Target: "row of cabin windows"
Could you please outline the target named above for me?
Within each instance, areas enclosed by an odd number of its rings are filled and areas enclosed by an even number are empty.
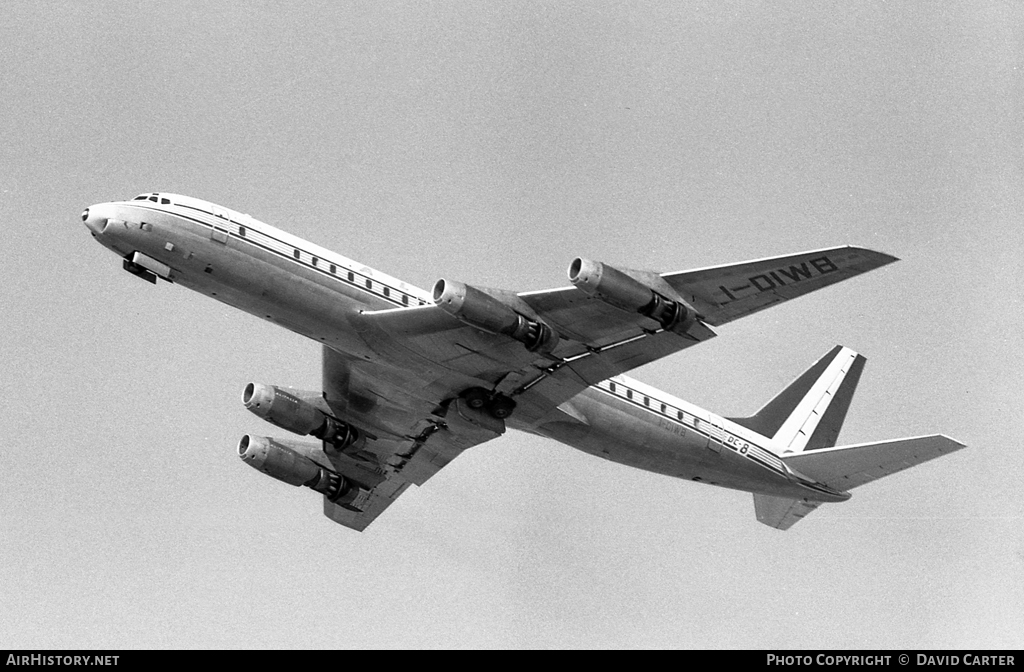
[[[293,257],[298,260],[301,258],[301,251],[297,248],[293,250]],[[337,273],[337,266],[334,264],[329,264],[329,271],[332,275]],[[347,274],[347,278],[349,282],[355,282],[355,275],[351,270]],[[402,294],[402,303],[409,306],[409,296],[406,294]],[[383,285],[383,295],[390,298],[390,288]],[[318,267],[319,258],[312,255],[312,266]],[[368,278],[365,281],[366,288],[372,290],[372,280]],[[245,234],[244,227],[240,227],[240,234],[243,238]]]
[[[158,197],[143,194],[132,200],[148,200],[156,202]],[[245,226],[239,224],[239,236],[243,238],[247,237],[247,231]],[[297,248],[293,248],[293,257],[297,260],[301,260],[301,251]],[[313,267],[319,267],[320,258],[313,256],[311,258]],[[329,271],[332,275],[337,273],[337,266],[334,264],[329,264]],[[349,282],[355,282],[355,275],[351,270],[347,274],[347,278]],[[409,296],[402,293],[402,303],[409,306]],[[383,295],[390,298],[390,288],[384,285],[383,290]],[[365,282],[366,289],[372,289],[372,281],[368,278]],[[169,200],[161,197],[160,201],[165,204],[170,204]],[[420,305],[425,305],[425,302],[420,301]]]
[[[665,415],[670,415],[668,405],[662,402],[660,409],[660,412]],[[684,417],[684,414],[682,410],[675,409],[678,421],[683,421]],[[643,405],[649,408],[651,405],[649,396],[643,396]],[[626,399],[633,400],[633,390],[626,388]],[[612,393],[616,393],[616,383],[610,381],[609,388]],[[695,417],[695,423],[698,421]]]
[[[132,200],[148,200],[156,202],[158,197],[143,194]],[[239,224],[239,236],[243,238],[247,237],[247,231],[245,226]],[[293,248],[293,257],[297,260],[301,260],[301,251],[297,248]],[[313,256],[311,258],[313,267],[319,267],[320,258]],[[332,275],[337,273],[337,266],[333,263],[329,265],[329,271]],[[355,275],[351,270],[347,274],[348,281],[354,283],[355,281]],[[390,298],[390,288],[384,285],[383,290],[383,296]],[[409,305],[409,296],[402,293],[402,301],[403,305]],[[366,289],[372,289],[372,281],[368,278],[365,282]],[[166,204],[170,204],[169,200],[161,197],[160,202]],[[425,302],[420,301],[420,305],[425,305]]]

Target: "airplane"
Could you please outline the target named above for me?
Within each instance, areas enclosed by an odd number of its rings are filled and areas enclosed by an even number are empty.
[[[966,446],[941,434],[841,446],[836,441],[866,359],[849,348],[837,345],[752,416],[724,418],[624,375],[628,371],[713,338],[716,327],[893,262],[898,258],[860,247],[843,246],[668,274],[631,270],[583,258],[573,259],[568,270],[570,287],[518,293],[484,288],[442,278],[428,292],[238,212],[192,197],[158,192],[87,207],[81,217],[94,239],[120,256],[124,270],[146,281],[176,283],[309,338],[322,345],[322,391],[306,391],[250,381],[242,392],[243,406],[270,424],[317,442],[245,434],[236,447],[243,462],[283,482],[321,493],[326,517],[361,532],[412,484],[420,486],[464,451],[515,429],[555,440],[606,460],[668,476],[752,493],[757,521],[784,531],[821,505],[849,500],[852,489]]]

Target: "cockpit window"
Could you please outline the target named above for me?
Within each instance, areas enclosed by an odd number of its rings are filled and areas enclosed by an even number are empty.
[[[138,196],[137,196],[131,200],[147,200],[149,196],[148,194],[142,194]]]

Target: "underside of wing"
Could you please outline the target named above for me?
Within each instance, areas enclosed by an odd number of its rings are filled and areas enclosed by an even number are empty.
[[[843,246],[734,264],[729,264],[676,273],[662,274],[664,280],[694,305],[710,325],[717,326],[880,267],[898,260],[890,255],[859,247]]]
[[[358,508],[340,505],[332,501],[325,495],[323,499],[323,505],[324,515],[336,522],[344,526],[357,531],[362,531],[371,523],[407,489],[410,483],[396,479],[373,489]]]
[[[467,449],[498,437],[505,431],[505,423],[480,409],[472,408],[465,398],[449,396],[430,385],[415,386],[389,367],[355,361],[324,347],[324,400],[336,418],[357,428],[361,434],[359,441],[330,458],[332,470],[363,489],[360,496],[343,505],[324,497],[324,513],[334,521],[356,530],[362,530],[390,505],[411,485],[421,485]]]
[[[455,395],[474,385],[514,398],[521,409],[532,406],[540,415],[577,395],[587,387],[714,337],[716,332],[696,320],[683,333],[667,330],[659,322],[638,313],[624,311],[571,287],[512,296],[508,302],[558,335],[557,343],[548,350],[532,350],[508,335],[489,332],[460,321],[436,305],[363,313],[358,324],[368,342],[372,342],[384,358],[400,364],[405,373],[416,372],[418,383],[442,398]]]

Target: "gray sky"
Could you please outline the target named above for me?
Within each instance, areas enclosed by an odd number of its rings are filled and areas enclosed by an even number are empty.
[[[6,412],[0,415],[0,642],[6,647],[1022,647],[1024,614],[1022,295],[1022,48],[1024,13],[1017,2],[970,1],[933,3],[842,2],[486,3],[6,2],[0,32],[0,206],[8,231],[0,278],[5,337],[0,343]],[[249,380],[311,388],[319,384],[319,346],[179,287],[139,282],[86,233],[78,215],[85,206],[154,190],[190,194],[236,209],[424,288],[440,276],[519,291],[564,286],[567,263],[578,254],[627,267],[670,271],[849,243],[895,254],[901,263],[722,328],[718,339],[633,373],[638,378],[726,416],[750,413],[837,342],[869,358],[840,441],[846,444],[942,431],[971,448],[863,488],[846,504],[825,506],[785,534],[756,523],[751,496],[629,469],[535,437],[515,434],[470,450],[423,487],[411,489],[362,535],[324,519],[318,495],[263,477],[240,462],[233,447],[243,433],[282,435],[244,410],[238,397]]]

